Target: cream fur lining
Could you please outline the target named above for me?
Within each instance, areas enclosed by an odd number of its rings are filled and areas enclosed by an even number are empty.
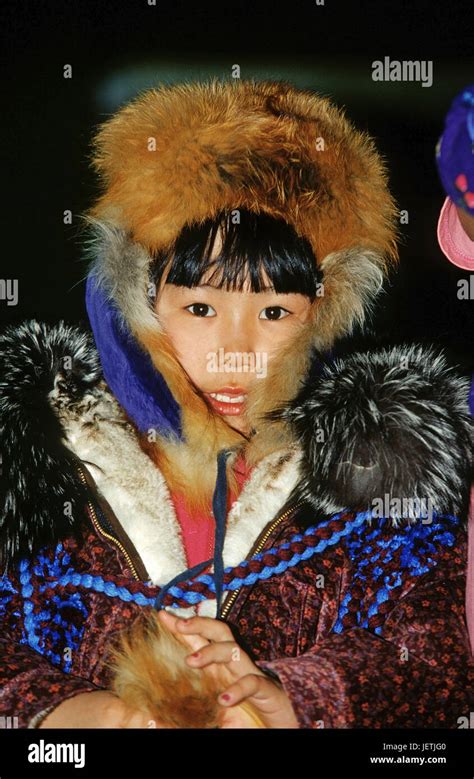
[[[141,449],[133,429],[123,416],[120,406],[108,389],[103,389],[97,397],[86,399],[77,414],[65,409],[60,415],[68,447],[86,464],[100,491],[109,503],[117,518],[137,549],[153,584],[162,586],[187,568],[184,546],[181,530],[167,485],[161,472]],[[296,448],[269,454],[255,468],[228,514],[223,554],[224,567],[233,566],[244,560],[261,531],[278,513],[299,479],[298,465],[302,453]],[[197,608],[173,610],[184,615],[195,613],[214,617],[216,613],[216,600],[200,602]]]

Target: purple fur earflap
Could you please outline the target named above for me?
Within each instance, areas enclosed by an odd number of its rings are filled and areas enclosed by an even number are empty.
[[[105,380],[118,401],[137,426],[140,432],[147,433],[151,428],[161,435],[175,436],[182,440],[181,410],[162,376],[153,365],[150,356],[142,349],[128,329],[123,317],[98,284],[95,274],[92,270],[87,279],[86,288],[86,307]]]

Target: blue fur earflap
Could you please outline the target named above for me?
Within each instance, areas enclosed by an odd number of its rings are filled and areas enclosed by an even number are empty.
[[[173,435],[182,440],[181,413],[179,405],[174,398],[163,377],[154,367],[150,357],[140,346],[129,330],[120,312],[98,284],[95,276],[92,271],[88,277],[86,287],[86,303],[87,311],[104,376],[114,395],[141,432],[146,432],[152,429],[161,435]]]

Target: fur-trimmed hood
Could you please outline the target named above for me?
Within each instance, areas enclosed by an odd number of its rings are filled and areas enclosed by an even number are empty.
[[[89,253],[92,258],[87,291],[88,312],[108,385],[142,433],[144,447],[166,473],[167,480],[176,487],[187,473],[189,494],[199,485],[208,496],[214,480],[217,451],[246,441],[210,410],[184,373],[152,307],[149,294],[149,271],[154,252],[170,249],[184,226],[216,215],[221,210],[243,208],[285,219],[311,246],[323,278],[324,295],[315,301],[310,324],[304,328],[298,341],[270,362],[266,382],[256,382],[246,401],[251,424],[257,432],[246,452],[251,463],[284,444],[281,425],[264,423],[265,413],[295,396],[307,370],[311,347],[328,350],[336,339],[350,332],[355,323],[362,323],[383,282],[387,269],[397,260],[396,237],[397,211],[387,185],[386,167],[368,133],[358,131],[329,99],[309,90],[298,89],[287,82],[246,80],[223,82],[216,80],[162,87],[145,92],[105,122],[95,136],[91,158],[103,191],[85,217],[91,227]],[[145,415],[137,411],[134,384],[144,379],[160,386]],[[150,428],[158,434],[157,447],[149,446],[146,437]],[[197,458],[209,476],[203,479],[193,468]]]

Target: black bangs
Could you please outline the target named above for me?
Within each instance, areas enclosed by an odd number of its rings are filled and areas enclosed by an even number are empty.
[[[308,241],[298,235],[288,223],[265,214],[241,209],[237,211],[223,211],[214,219],[209,219],[199,224],[194,223],[183,228],[171,251],[155,255],[150,271],[150,279],[157,290],[167,269],[166,282],[179,286],[192,287],[200,285],[206,274],[206,283],[228,290],[242,291],[245,284],[249,282],[252,293],[267,290],[269,283],[276,293],[300,293],[314,300],[322,275],[317,268],[315,256]],[[219,255],[210,259],[216,238],[219,242],[219,235],[222,243]]]

